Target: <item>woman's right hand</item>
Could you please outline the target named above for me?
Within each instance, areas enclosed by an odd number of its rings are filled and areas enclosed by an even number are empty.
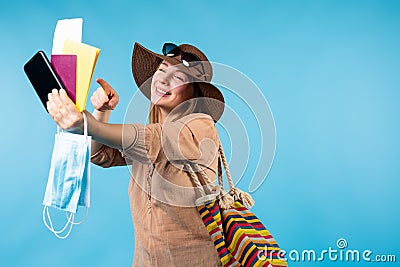
[[[93,94],[90,99],[91,102],[95,109],[99,111],[104,112],[108,110],[114,110],[117,105],[119,101],[119,97],[116,91],[104,80],[100,78],[99,77],[96,81],[101,87],[98,88]]]

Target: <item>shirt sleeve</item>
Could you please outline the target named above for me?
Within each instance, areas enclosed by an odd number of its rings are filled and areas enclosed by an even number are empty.
[[[91,162],[97,165],[102,167],[107,168],[114,166],[120,166],[127,165],[127,162],[120,151],[120,150],[103,145],[96,153],[91,156]]]
[[[144,163],[156,163],[166,158],[169,162],[175,162],[190,161],[208,167],[213,161],[218,151],[218,136],[215,124],[211,117],[197,112],[196,116],[192,114],[173,122],[159,123],[150,124],[146,125],[136,124],[131,125],[129,130],[125,130],[126,135],[123,139],[126,146],[123,151],[123,155],[132,160],[137,160]]]

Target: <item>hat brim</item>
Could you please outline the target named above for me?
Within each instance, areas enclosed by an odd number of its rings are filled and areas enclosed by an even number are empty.
[[[132,73],[135,81],[138,87],[145,96],[150,100],[151,98],[151,83],[152,77],[163,60],[167,61],[173,65],[183,64],[180,61],[174,58],[155,53],[151,51],[139,44],[135,42],[132,57]],[[209,82],[203,81],[196,77],[191,75],[194,79],[192,81],[199,85],[200,90],[205,98],[210,98],[210,101],[205,100],[210,114],[214,121],[218,121],[222,115],[224,110],[224,97],[218,88]]]

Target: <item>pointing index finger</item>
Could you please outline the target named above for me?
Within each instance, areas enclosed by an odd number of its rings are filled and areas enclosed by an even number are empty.
[[[112,92],[112,88],[106,81],[101,78],[97,78],[99,79],[96,79],[96,81],[103,89],[107,95],[107,97],[108,95],[109,97]]]

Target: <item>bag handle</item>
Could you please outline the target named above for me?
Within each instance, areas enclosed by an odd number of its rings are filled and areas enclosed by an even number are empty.
[[[220,185],[224,184],[223,183],[222,171],[221,160],[222,162],[224,167],[230,190],[234,190],[235,187],[231,175],[227,162],[225,155],[220,139],[219,140],[219,149],[218,168],[218,179]]]
[[[218,177],[218,182],[219,186],[215,189],[219,192],[219,204],[222,209],[228,209],[233,204],[235,200],[239,200],[241,202],[247,207],[251,208],[254,204],[254,201],[251,196],[247,193],[235,187],[228,165],[222,145],[222,144],[218,136],[218,154],[219,152],[217,169]],[[188,163],[187,166],[190,175],[196,187],[199,188],[200,194],[202,195],[202,199],[209,199],[204,197],[208,196],[207,195],[195,172],[197,171],[201,176],[206,184],[207,185],[212,183],[206,173],[195,163]],[[223,184],[222,165],[224,166],[226,175],[228,180],[229,188],[230,188],[228,194],[223,188]],[[215,195],[215,192],[211,192],[210,195],[211,196]]]

